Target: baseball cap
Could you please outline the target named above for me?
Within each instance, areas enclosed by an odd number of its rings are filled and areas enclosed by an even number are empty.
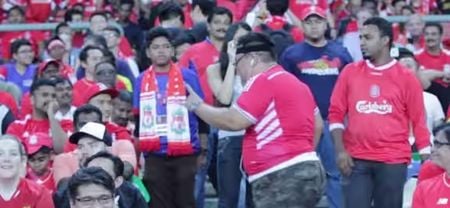
[[[36,153],[43,147],[47,147],[51,149],[53,148],[53,143],[52,139],[48,134],[42,133],[36,133],[31,135],[23,141],[27,151],[27,155],[32,155]]]
[[[41,75],[50,64],[55,64],[59,69],[61,65],[57,60],[50,59],[50,60],[45,61],[39,64],[38,69],[38,74]]]
[[[104,142],[107,146],[111,146],[112,144],[112,140],[111,136],[107,133],[106,127],[104,124],[93,122],[88,122],[77,132],[76,132],[69,137],[69,139],[70,143],[74,144],[78,144],[79,139],[83,137],[88,137]]]
[[[56,40],[53,40],[48,44],[47,49],[49,50],[59,46],[60,47],[66,48],[65,47],[65,46],[64,42],[58,39],[54,39]]]
[[[301,14],[301,19],[302,21],[306,20],[309,16],[313,15],[317,15],[318,16],[326,19],[326,12],[322,8],[315,6],[311,6],[304,9]]]
[[[89,100],[94,97],[100,94],[108,94],[113,98],[117,97],[119,93],[116,89],[112,88],[108,88],[107,86],[102,83],[97,83],[88,88],[85,94],[85,98],[84,103],[88,103]]]

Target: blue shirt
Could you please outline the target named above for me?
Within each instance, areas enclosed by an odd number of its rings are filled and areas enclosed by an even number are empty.
[[[321,113],[321,116],[325,119],[327,118],[331,95],[338,76],[342,68],[349,63],[352,62],[352,58],[346,48],[339,44],[333,41],[329,41],[324,47],[315,47],[305,42],[299,43],[287,48],[280,58],[279,61],[283,68],[296,76],[300,80],[309,86],[314,96]]]
[[[5,80],[13,83],[21,89],[23,95],[24,94],[29,92],[29,91],[35,75],[37,71],[37,65],[32,64],[28,65],[26,69],[24,74],[21,74],[17,71],[15,62],[10,62],[12,63],[8,63],[3,66],[6,70],[6,75]]]
[[[200,143],[198,135],[198,117],[193,112],[189,112],[189,124],[191,139],[191,144],[193,144],[194,149],[194,153],[200,152]],[[198,78],[194,71],[187,69],[182,69],[182,73],[184,81],[189,84],[192,88],[199,96],[203,98],[204,96],[200,86]],[[140,105],[139,101],[140,97],[141,85],[143,73],[138,76],[134,86],[133,97],[133,107],[135,110],[139,110]],[[166,94],[166,90],[168,79],[168,73],[156,73],[156,77],[158,85],[158,92],[164,95]],[[167,155],[167,136],[161,136],[160,138],[161,150],[152,153],[159,155]],[[166,115],[166,104],[161,102],[157,100],[157,115]]]

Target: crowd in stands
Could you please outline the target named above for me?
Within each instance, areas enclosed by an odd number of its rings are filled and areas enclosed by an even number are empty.
[[[446,122],[450,115],[450,24],[446,22],[425,22],[425,15],[450,15],[450,1],[446,0],[54,0],[0,0],[0,23],[13,29],[0,31],[0,207],[22,207],[45,208],[58,207],[203,208],[205,204],[205,184],[208,180],[216,191],[220,208],[289,207],[313,208],[324,195],[330,208],[398,208],[402,207],[429,208],[450,206],[450,126]],[[52,30],[27,29],[25,24],[57,23]],[[407,21],[391,23],[385,20],[391,16],[408,16]],[[89,28],[74,29],[73,24],[88,22]]]

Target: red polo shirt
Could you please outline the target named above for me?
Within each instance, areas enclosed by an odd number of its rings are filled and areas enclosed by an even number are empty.
[[[17,189],[10,200],[5,200],[0,195],[0,207],[5,208],[53,208],[54,206],[53,202],[52,197],[49,191],[42,186],[35,183],[36,182],[21,178]]]

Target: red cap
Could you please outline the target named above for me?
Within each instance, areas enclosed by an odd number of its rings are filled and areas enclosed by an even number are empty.
[[[309,16],[313,15],[317,15],[318,16],[326,19],[326,12],[322,8],[315,6],[311,6],[306,8],[302,11],[301,19],[302,21],[306,20]]]
[[[48,44],[47,49],[49,50],[55,47],[59,47],[57,46],[65,48],[65,46],[64,42],[58,39],[54,40],[53,40]]]
[[[31,135],[23,141],[26,147],[27,153],[29,155],[35,154],[37,152],[44,146],[52,149],[53,147],[53,143],[52,139],[48,134],[42,133],[36,133]]]
[[[42,75],[42,74],[45,70],[49,64],[56,64],[59,69],[61,65],[60,62],[59,62],[55,60],[48,60],[46,61],[45,61],[39,64],[38,69],[38,75]]]
[[[115,88],[109,88],[105,85],[101,83],[97,83],[89,87],[85,93],[85,98],[84,103],[88,103],[90,99],[100,94],[108,94],[113,98],[117,97],[119,93]]]

